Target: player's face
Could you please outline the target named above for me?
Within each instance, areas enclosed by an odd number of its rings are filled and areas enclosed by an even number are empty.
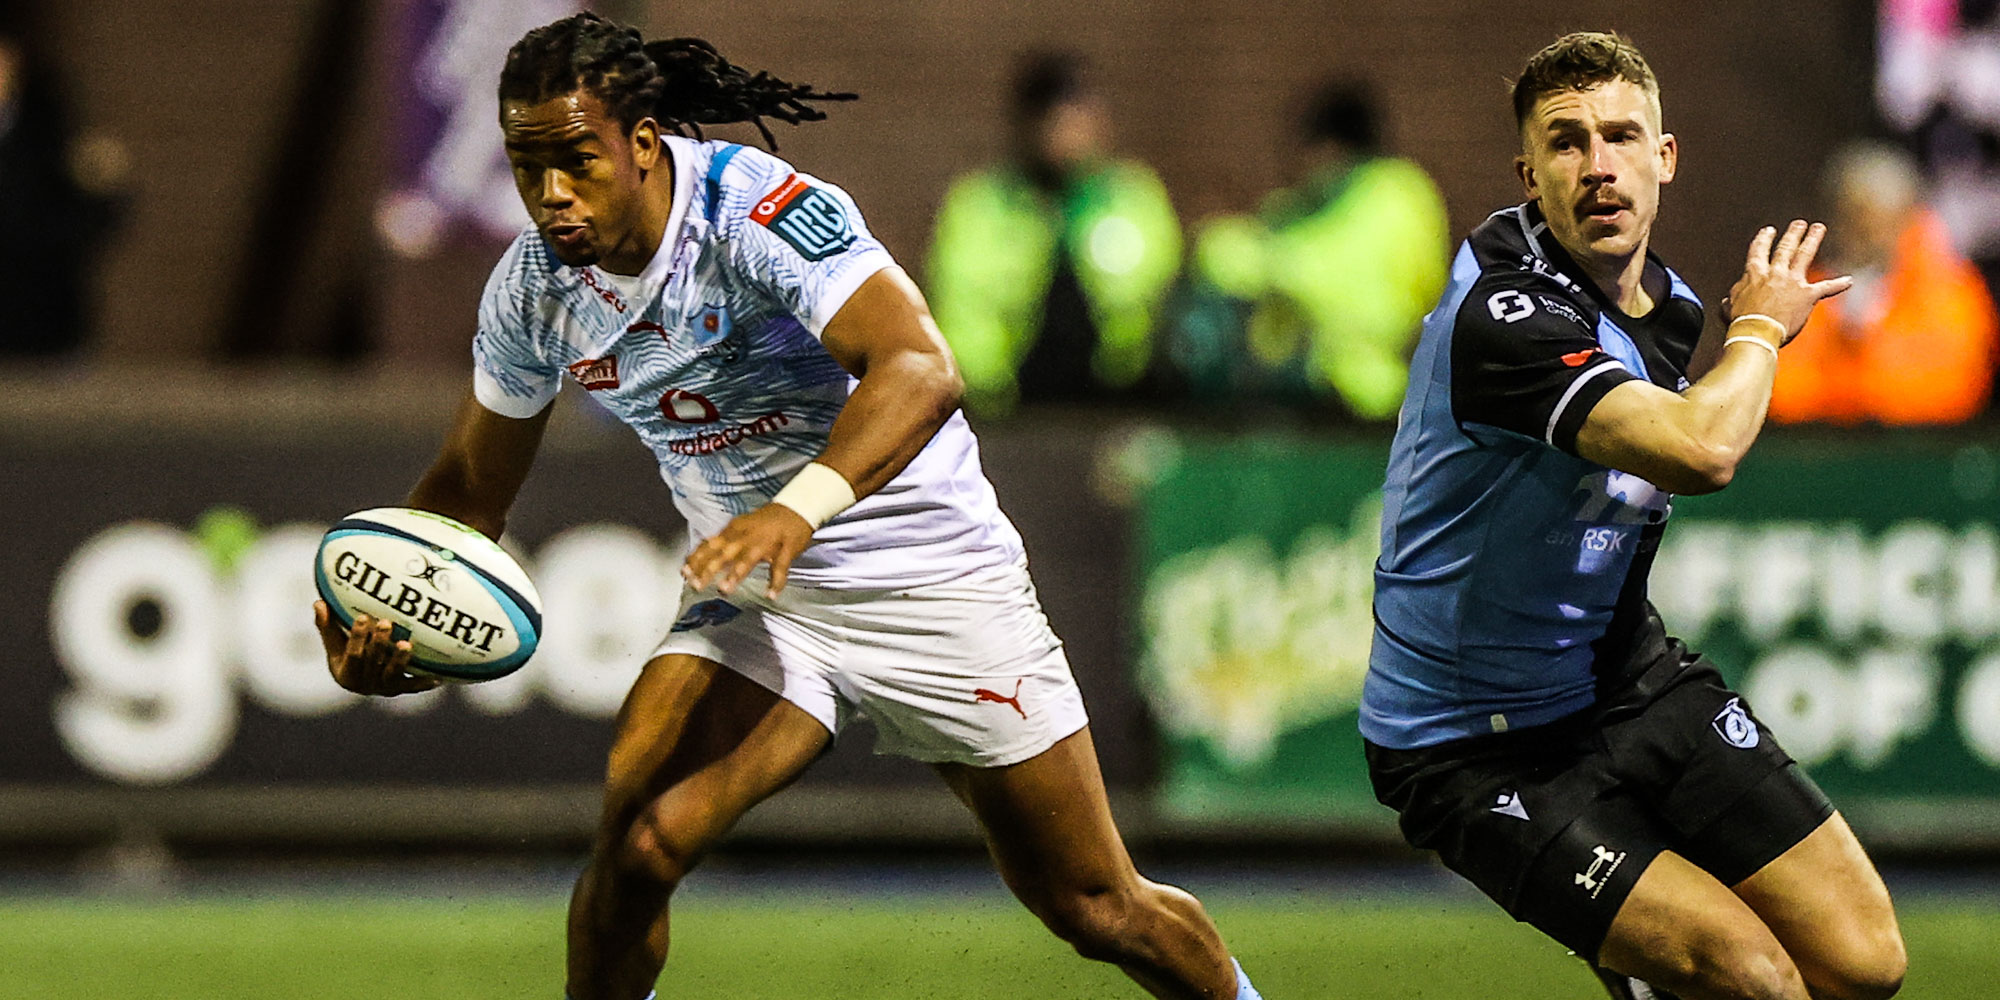
[[[501,114],[506,149],[517,190],[540,233],[562,264],[576,266],[635,259],[642,268],[655,248],[641,246],[640,222],[647,174],[658,164],[662,150],[657,124],[644,119],[628,133],[607,111],[600,99],[585,89],[537,103],[503,101]]]
[[[1677,163],[1677,140],[1661,130],[1656,103],[1642,87],[1619,78],[1585,90],[1564,91],[1546,96],[1537,103],[1522,126],[1523,153],[1515,162],[1529,198],[1538,199],[1552,235],[1579,260],[1624,260],[1643,250],[1658,210],[1660,186],[1672,180]]]

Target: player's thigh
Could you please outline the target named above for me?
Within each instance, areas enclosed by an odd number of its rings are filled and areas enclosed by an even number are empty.
[[[979,767],[954,763],[936,764],[937,770],[977,817],[1003,879],[1031,907],[1063,895],[1099,893],[1131,886],[1138,877],[1114,823],[1089,728],[1084,727],[1026,761],[1000,767]]]
[[[934,764],[953,763],[978,768],[998,768],[1030,760],[1087,725],[1087,712],[1061,643],[1047,623],[1024,563],[976,569],[950,581],[867,598],[796,608],[799,617],[819,620],[830,642],[840,650],[836,680],[843,694],[877,729],[876,751]]]
[[[1645,869],[1620,906],[1597,954],[1597,964],[1663,988],[1708,995],[1805,998],[1803,982],[1781,943],[1753,910],[1726,887],[1691,862],[1670,851],[1659,853]]]
[[[832,736],[817,719],[772,691],[711,660],[684,654],[665,654],[647,663],[620,711],[608,767],[601,834],[624,837],[635,822],[645,819],[670,825],[692,845],[705,845],[751,807],[791,781],[825,749]]]
[[[1796,962],[1808,983],[1833,995],[1888,995],[1900,984],[1906,962],[1903,943],[1886,886],[1842,817],[1836,813],[1808,836],[1734,888],[1735,894],[1763,919]]]

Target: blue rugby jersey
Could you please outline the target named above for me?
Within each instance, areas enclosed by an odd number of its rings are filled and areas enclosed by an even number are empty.
[[[1595,403],[1622,382],[1641,378],[1678,392],[1704,321],[1700,302],[1678,276],[1649,254],[1644,281],[1657,306],[1643,318],[1627,317],[1593,285],[1547,231],[1538,203],[1495,212],[1459,248],[1443,300],[1425,320],[1389,461],[1374,604],[1376,626],[1359,721],[1363,736],[1377,745],[1404,750],[1550,722],[1593,705],[1600,669],[1616,668],[1640,628],[1656,628],[1645,613],[1644,580],[1672,499],[1645,479],[1583,460],[1575,451],[1575,437]]]
[[[561,265],[532,226],[522,233],[494,268],[481,303],[473,346],[475,396],[484,407],[510,417],[528,417],[548,406],[567,376],[631,428],[652,451],[696,542],[721,530],[731,518],[764,505],[796,472],[824,450],[830,430],[856,382],[818,340],[828,322],[869,277],[894,264],[845,192],[755,148],[669,136],[665,141],[674,169],[673,204],[660,247],[640,276]],[[962,414],[956,413],[894,480],[823,525],[792,567],[791,579],[807,586],[837,589],[890,589],[939,582],[1022,559],[1020,537],[1001,511],[980,466],[976,442]]]

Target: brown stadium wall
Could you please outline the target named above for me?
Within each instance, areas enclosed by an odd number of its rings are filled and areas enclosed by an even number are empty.
[[[1682,137],[1684,171],[1670,191],[1657,245],[1707,297],[1719,298],[1756,226],[1811,211],[1822,156],[1870,124],[1874,6],[1865,0],[1673,3],[1555,0],[1530,5],[1456,0],[1332,4],[1321,0],[1025,0],[996,4],[903,0],[677,3],[625,0],[601,5],[656,32],[707,36],[739,62],[864,94],[825,123],[783,134],[783,154],[852,190],[887,243],[907,263],[921,263],[930,217],[950,177],[1002,150],[1002,99],[1013,54],[1038,45],[1072,47],[1090,56],[1115,114],[1120,148],[1160,169],[1185,219],[1249,207],[1283,177],[1297,95],[1332,73],[1367,78],[1380,86],[1391,145],[1436,175],[1460,232],[1516,196],[1506,84],[1530,52],[1565,30],[1615,27],[1644,48],[1664,80],[1668,126]],[[242,296],[242,275],[268,248],[246,237],[283,189],[270,175],[298,128],[291,120],[329,0],[67,0],[47,5],[55,46],[86,118],[125,136],[136,154],[137,212],[105,268],[101,355],[131,365],[205,355],[222,339]],[[305,262],[293,312],[339,300],[357,266],[377,279],[376,334],[395,358],[459,361],[489,250],[410,267],[390,264],[367,243],[368,183],[380,160],[367,112],[350,115],[328,114],[321,127],[339,131],[337,168],[314,203],[288,207],[313,233],[297,252]]]

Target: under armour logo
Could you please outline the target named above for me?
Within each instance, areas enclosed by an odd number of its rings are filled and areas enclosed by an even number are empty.
[[[983,688],[978,688],[973,691],[975,703],[984,702],[992,702],[1010,705],[1025,721],[1026,716],[1018,697],[1021,689],[1024,678],[1017,680],[1014,696],[1003,696],[994,691]]]
[[[1594,899],[1622,863],[1627,852],[1615,852],[1603,845],[1598,845],[1593,848],[1593,858],[1585,870],[1574,875],[1574,884],[1582,888]]]

